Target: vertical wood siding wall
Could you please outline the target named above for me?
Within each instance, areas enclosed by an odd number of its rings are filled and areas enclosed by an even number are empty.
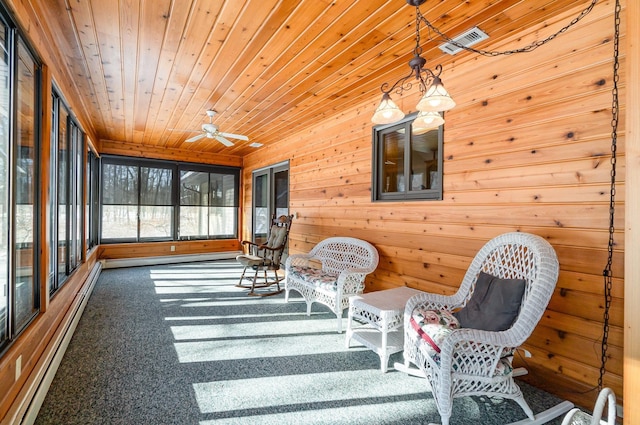
[[[591,406],[597,392],[578,394],[598,384],[603,315],[603,270],[607,262],[611,168],[611,114],[613,75],[614,2],[600,2],[582,22],[555,40],[529,53],[492,57],[465,54],[444,70],[441,78],[459,105],[446,114],[444,153],[444,199],[440,201],[394,202],[371,202],[371,116],[378,99],[350,110],[318,111],[328,116],[322,124],[295,135],[283,130],[283,140],[275,147],[265,147],[244,159],[244,223],[251,225],[251,171],[283,160],[290,159],[290,208],[295,217],[290,236],[290,253],[305,252],[322,239],[336,235],[348,235],[368,240],[376,246],[381,256],[379,267],[367,280],[367,292],[405,285],[428,291],[454,293],[475,253],[491,238],[506,231],[530,232],[545,237],[557,251],[561,269],[557,287],[546,314],[525,347],[534,355],[526,360],[533,382],[585,406]],[[607,372],[603,383],[622,395],[624,197],[624,121],[620,124],[618,143],[613,299],[611,307]],[[503,41],[499,50],[513,49],[547,36],[577,15],[586,5],[581,3],[572,13],[558,16],[556,21]],[[414,93],[397,101],[405,113],[414,109],[418,96]],[[623,106],[625,73],[619,85]],[[562,391],[560,383],[571,383],[569,391]],[[621,47],[625,46],[623,20]],[[406,69],[398,69],[398,76],[404,75]]]

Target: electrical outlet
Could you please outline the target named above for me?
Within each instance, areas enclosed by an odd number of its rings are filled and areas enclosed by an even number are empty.
[[[21,365],[22,357],[21,355],[16,359],[15,370],[15,381],[19,381],[18,380],[21,374]]]
[[[173,252],[175,251],[175,245],[171,245],[170,247],[170,251]]]

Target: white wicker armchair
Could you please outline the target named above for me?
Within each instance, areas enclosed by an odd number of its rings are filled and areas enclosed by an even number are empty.
[[[286,262],[285,291],[285,302],[288,302],[290,290],[294,290],[300,293],[307,303],[307,316],[311,314],[311,307],[314,301],[328,306],[337,316],[338,332],[342,332],[342,319],[343,311],[349,306],[349,297],[363,292],[365,276],[375,270],[378,264],[379,258],[377,250],[369,243],[359,239],[348,237],[331,237],[320,242],[307,254],[295,254],[288,257]]]
[[[476,395],[497,396],[515,400],[521,407],[530,419],[534,420],[534,414],[524,399],[521,390],[514,381],[510,361],[505,365],[504,360],[530,336],[544,312],[553,293],[558,276],[559,266],[556,253],[549,243],[539,236],[517,232],[502,234],[491,240],[478,252],[467,271],[457,293],[451,296],[426,293],[413,296],[406,305],[404,318],[405,322],[404,367],[408,369],[411,362],[420,369],[429,382],[443,425],[448,425],[452,412],[453,398]],[[471,298],[481,271],[501,279],[524,279],[524,292],[519,311],[512,325],[503,331],[491,331],[463,328],[452,330],[440,343],[438,356],[433,356],[433,351],[410,323],[415,308],[453,311],[466,305]]]

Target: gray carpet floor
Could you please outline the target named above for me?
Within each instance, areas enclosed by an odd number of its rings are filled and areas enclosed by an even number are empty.
[[[248,297],[245,290],[234,286],[241,272],[235,261],[210,262],[103,270],[37,418],[36,424],[179,424],[183,425],[242,424],[419,424],[440,423],[436,408],[423,380],[392,370],[383,375],[377,354],[355,344],[348,350],[345,346],[345,335],[336,333],[334,316],[325,306],[314,304],[311,317],[307,317],[305,304],[295,291],[287,304],[283,294],[271,297]],[[497,425],[525,419],[522,410],[513,401],[478,397],[467,397],[455,400],[451,424]],[[521,387],[530,406],[537,413],[562,401],[522,382]],[[403,360],[399,353],[392,356],[390,363]],[[560,418],[550,423],[560,424]]]

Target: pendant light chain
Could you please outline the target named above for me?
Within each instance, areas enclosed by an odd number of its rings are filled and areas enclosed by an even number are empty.
[[[418,7],[416,7],[419,18],[424,21],[427,27],[447,42],[461,49],[485,56],[495,57],[501,55],[508,55],[520,53],[530,52],[554,39],[558,36],[563,33],[576,24],[589,13],[591,12],[598,0],[592,0],[590,5],[586,8],[568,24],[553,34],[542,40],[537,41],[518,49],[503,51],[491,51],[472,48],[464,45],[450,38],[436,27],[422,15]]]
[[[606,370],[607,355],[609,331],[609,315],[612,298],[612,265],[614,246],[615,217],[616,171],[617,132],[619,120],[619,95],[618,91],[619,73],[619,58],[620,18],[621,8],[620,1],[616,0],[615,15],[614,54],[613,86],[612,93],[613,97],[612,106],[612,116],[611,125],[612,129],[611,138],[611,180],[609,214],[609,225],[608,254],[607,263],[603,271],[605,304],[603,326],[603,336],[601,350],[601,365],[599,373],[598,386],[598,390],[602,390],[603,386],[603,381]]]

